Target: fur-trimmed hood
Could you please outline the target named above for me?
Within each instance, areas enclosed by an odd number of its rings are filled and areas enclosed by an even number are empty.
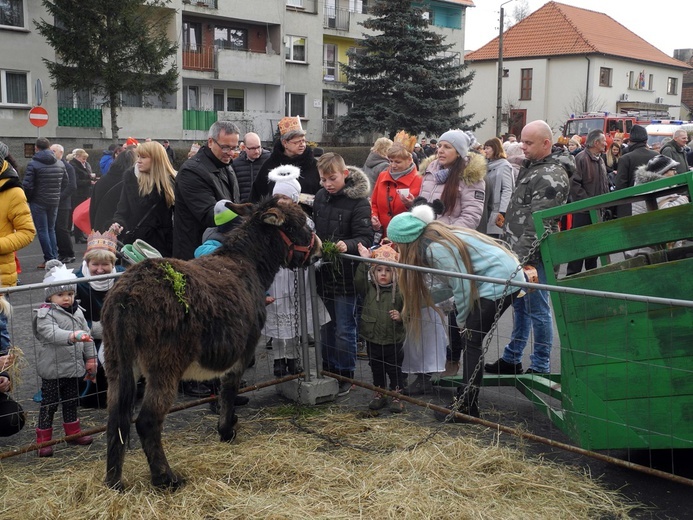
[[[345,187],[340,191],[346,196],[353,199],[366,198],[371,194],[371,186],[369,178],[363,170],[354,166],[346,166],[349,173],[345,181]]]
[[[635,184],[637,185],[658,180],[664,178],[662,174],[651,171],[647,169],[647,163],[638,167],[635,171]]]
[[[487,173],[487,161],[482,155],[476,152],[469,152],[467,156],[469,160],[467,167],[463,171],[461,175],[461,180],[468,186],[475,184],[484,179]],[[432,173],[441,169],[438,159],[434,159],[428,163],[424,160],[420,166],[420,172],[428,172]]]

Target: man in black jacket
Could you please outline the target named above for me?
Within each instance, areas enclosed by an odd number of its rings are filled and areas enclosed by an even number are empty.
[[[260,170],[265,162],[270,156],[270,151],[262,148],[262,144],[259,136],[253,132],[248,132],[244,137],[245,148],[236,159],[234,159],[232,165],[238,181],[240,193],[240,202],[249,202],[252,186]]]
[[[71,200],[72,194],[77,190],[76,178],[76,174],[72,165],[63,160],[64,148],[61,144],[53,144],[50,148],[58,160],[65,166],[68,176],[68,182],[61,192],[55,228],[58,257],[63,264],[67,264],[75,261],[75,256],[74,249],[70,232],[72,225],[72,205]]]
[[[217,121],[210,128],[207,144],[199,149],[197,153],[183,164],[176,177],[173,243],[173,256],[185,260],[194,259],[194,251],[201,244],[204,231],[209,227],[215,226],[214,217],[214,205],[220,200],[224,199],[239,203],[240,197],[238,182],[231,165],[232,157],[238,147],[240,131],[236,125],[229,121]]]
[[[638,167],[647,164],[650,159],[658,154],[647,147],[647,142],[648,136],[645,128],[640,125],[634,125],[631,130],[628,149],[628,153],[622,156],[618,163],[616,179],[616,189],[622,189],[633,186],[635,181],[635,172]],[[631,216],[632,212],[631,204],[625,204],[617,207],[617,217]]]
[[[68,174],[63,162],[58,160],[50,148],[50,141],[45,138],[38,138],[35,144],[35,154],[26,169],[23,185],[31,211],[32,217],[44,256],[44,262],[36,267],[40,269],[45,269],[45,262],[58,257],[57,244],[55,229],[57,216],[61,193],[66,187],[68,183]]]

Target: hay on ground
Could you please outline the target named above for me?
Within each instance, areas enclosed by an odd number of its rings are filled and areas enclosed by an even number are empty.
[[[581,470],[526,456],[522,451],[481,440],[476,426],[456,425],[455,430],[466,435],[448,435],[446,428],[425,440],[433,430],[397,416],[373,417],[326,408],[311,410],[311,414],[299,417],[296,426],[280,408],[267,409],[239,423],[239,435],[233,444],[218,442],[215,416],[203,416],[184,431],[165,432],[164,445],[172,468],[186,479],[186,485],[174,493],[158,491],[150,486],[148,465],[137,441],[127,453],[124,468],[125,493],[118,493],[104,487],[105,455],[103,436],[89,448],[71,446],[59,449],[51,460],[26,456],[11,458],[0,463],[0,518],[60,519],[225,519],[244,518],[282,519],[329,518],[334,519],[377,518],[493,519],[534,518],[588,519],[601,518],[626,518],[637,505],[626,503],[618,493],[604,489]]]

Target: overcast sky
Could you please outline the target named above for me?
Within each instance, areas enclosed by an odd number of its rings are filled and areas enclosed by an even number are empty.
[[[558,2],[606,14],[668,55],[673,57],[674,48],[693,48],[693,31],[690,26],[691,18],[690,5],[686,2],[663,2],[659,3],[645,2],[635,2],[631,0],[581,0],[577,2]],[[467,9],[467,23],[465,35],[465,50],[477,50],[499,34],[499,16],[501,0],[474,0],[476,7]],[[548,0],[528,0],[529,9],[532,13],[545,4]],[[515,0],[504,5],[505,17],[512,14],[514,6],[522,1]]]

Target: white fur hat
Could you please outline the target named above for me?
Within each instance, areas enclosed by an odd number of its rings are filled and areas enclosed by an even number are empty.
[[[300,169],[292,165],[281,165],[268,172],[268,179],[275,183],[272,194],[275,195],[284,195],[288,197],[294,202],[298,202],[301,191],[301,186],[298,180],[300,176]]]

